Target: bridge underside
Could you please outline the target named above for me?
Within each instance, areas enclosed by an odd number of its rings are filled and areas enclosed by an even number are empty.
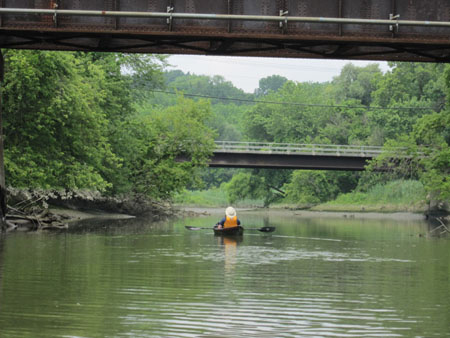
[[[0,0],[0,9],[10,9],[0,13],[0,48],[133,52],[142,53],[227,55],[309,58],[366,59],[376,60],[450,62],[450,2],[445,0],[380,0],[376,1],[332,0],[275,1],[257,0],[152,0]],[[301,20],[310,17],[310,22]],[[323,21],[332,18],[336,21]],[[23,10],[14,12],[13,8]],[[31,10],[45,11],[36,13]]]
[[[370,157],[362,157],[328,156],[272,154],[236,153],[221,153],[215,152],[209,163],[209,167],[223,167],[246,168],[258,168],[281,169],[303,169],[326,170],[336,170],[359,171],[363,171],[366,164]]]

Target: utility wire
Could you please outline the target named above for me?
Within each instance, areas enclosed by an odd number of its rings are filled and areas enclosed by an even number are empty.
[[[318,104],[312,104],[292,102],[277,102],[273,101],[253,100],[249,99],[229,98],[212,96],[197,94],[189,94],[181,92],[174,92],[159,90],[148,90],[151,92],[168,94],[175,95],[181,94],[187,97],[194,97],[224,100],[241,102],[254,103],[276,104],[281,105],[288,105],[308,107],[336,108],[351,108],[356,109],[379,110],[401,110],[420,109],[426,110],[430,109],[434,110],[434,107],[383,107],[361,106],[332,105]]]

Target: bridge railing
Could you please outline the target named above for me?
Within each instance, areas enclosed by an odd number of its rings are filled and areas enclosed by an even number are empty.
[[[215,152],[220,152],[253,153],[276,154],[290,154],[326,156],[344,156],[373,157],[377,156],[383,152],[383,148],[375,146],[340,145],[318,144],[304,144],[282,143],[243,142],[235,141],[216,141],[216,147]]]

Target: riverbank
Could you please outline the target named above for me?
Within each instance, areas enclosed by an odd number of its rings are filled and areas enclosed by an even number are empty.
[[[422,220],[426,218],[426,216],[422,214],[407,212],[394,212],[390,213],[368,212],[355,212],[333,211],[298,210],[272,207],[270,208],[236,208],[238,215],[249,215],[253,214],[264,215],[272,215],[288,217],[305,218],[314,218],[318,217],[323,218],[343,218],[366,219],[377,219],[408,220]],[[200,216],[221,215],[225,212],[223,208],[197,207],[184,207],[183,210],[187,215],[196,216]]]
[[[108,219],[115,220],[139,217],[144,217],[153,221],[158,221],[173,217],[194,217],[214,214],[220,217],[224,212],[224,207],[206,206],[189,206],[181,204],[175,205],[167,202],[153,201],[142,198],[125,196],[119,197],[106,197],[96,192],[77,191],[79,192],[68,191],[58,192],[53,191],[11,190],[8,202],[9,210],[7,217],[8,230],[42,230],[67,229],[71,223],[88,219]],[[240,203],[236,206],[239,214],[279,214],[287,217],[354,218],[377,219],[383,218],[400,220],[409,219],[426,219],[427,211],[425,203],[388,205],[384,204],[366,205],[354,205],[348,204],[340,205],[334,202],[310,207],[291,204],[275,204],[268,208],[264,208],[257,206],[244,206]]]
[[[69,223],[90,219],[109,219],[113,220],[131,218],[138,216],[157,221],[177,216],[178,211],[170,203],[166,202],[149,200],[139,196],[102,196],[99,192],[85,191],[48,191],[25,189],[16,189],[10,188],[8,192],[8,204],[6,218],[6,228],[1,229],[8,231],[21,230],[25,231],[44,230],[57,230],[69,228]]]
[[[271,208],[279,209],[298,210],[304,210],[320,212],[346,212],[365,213],[369,212],[382,213],[416,213],[425,215],[428,210],[428,206],[425,202],[421,202],[408,204],[342,204],[333,202],[310,206],[291,204],[277,204],[272,206]]]
[[[429,198],[421,182],[410,180],[398,180],[376,185],[365,191],[355,191],[337,196],[336,199],[318,204],[306,203],[308,202],[300,203],[293,201],[288,198],[280,199],[270,205],[269,209],[305,210],[316,211],[341,212],[361,212],[394,213],[402,212],[429,215],[445,215],[450,213],[450,205],[447,203],[429,201]],[[179,205],[194,207],[226,207],[229,203],[225,191],[218,188],[212,188],[212,189],[200,191],[185,191],[177,196],[175,200]],[[239,207],[252,208],[258,208],[263,207],[265,201],[261,200],[240,200],[234,204]]]
[[[125,219],[134,218],[137,216],[127,214],[107,212],[101,211],[95,210],[97,211],[78,210],[63,208],[50,207],[48,211],[52,214],[57,215],[65,219],[70,223],[84,220],[89,219]]]

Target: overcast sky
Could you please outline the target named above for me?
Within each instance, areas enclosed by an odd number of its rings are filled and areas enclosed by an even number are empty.
[[[171,55],[168,60],[172,67],[169,69],[179,69],[186,73],[201,75],[221,75],[227,80],[232,82],[236,86],[251,94],[259,85],[259,79],[273,75],[279,75],[298,82],[322,82],[331,81],[333,77],[339,74],[343,66],[350,62],[358,66],[364,66],[371,63],[378,63],[383,71],[388,70],[387,62],[365,61],[333,60],[305,59],[272,58],[252,57],[231,57],[209,56],[183,55]]]

